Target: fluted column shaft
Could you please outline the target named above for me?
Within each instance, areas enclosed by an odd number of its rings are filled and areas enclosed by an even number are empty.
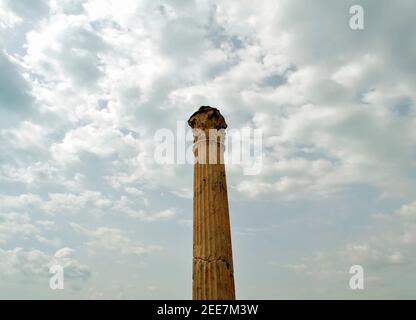
[[[235,299],[234,277],[229,212],[225,169],[223,155],[224,129],[218,130],[202,126],[202,129],[194,127],[194,152],[195,156],[194,175],[193,240],[193,299],[204,300],[228,300]]]

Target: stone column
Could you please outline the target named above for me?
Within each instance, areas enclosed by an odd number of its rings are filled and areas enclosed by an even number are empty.
[[[235,300],[234,278],[229,211],[224,160],[224,131],[227,125],[219,110],[211,107],[202,107],[193,114],[187,122],[193,128],[194,138],[194,153],[195,157],[194,172],[193,233],[193,286],[192,291],[193,299],[200,300]]]

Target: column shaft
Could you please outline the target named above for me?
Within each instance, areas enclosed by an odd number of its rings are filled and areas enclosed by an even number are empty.
[[[197,136],[195,143],[200,145],[195,152],[196,159],[205,159],[205,163],[196,162],[194,166],[194,227],[193,238],[194,242],[193,251],[193,299],[204,300],[235,300],[234,274],[233,267],[231,236],[225,168],[223,161],[223,147],[218,141],[206,140],[199,141]],[[209,158],[210,153],[218,155],[217,160],[214,164]],[[216,154],[210,151],[215,148]]]

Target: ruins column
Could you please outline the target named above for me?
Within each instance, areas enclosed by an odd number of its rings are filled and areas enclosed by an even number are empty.
[[[193,130],[194,138],[194,153],[195,157],[194,172],[193,226],[193,284],[192,291],[193,299],[200,300],[235,300],[234,276],[229,212],[224,159],[224,138],[227,125],[224,118],[216,108],[203,106],[189,118],[188,123]]]

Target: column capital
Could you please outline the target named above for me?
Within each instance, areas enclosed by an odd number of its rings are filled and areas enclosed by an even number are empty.
[[[227,125],[224,118],[218,109],[208,106],[201,106],[198,111],[197,111],[189,118],[188,122],[189,126],[193,129],[203,129],[201,130],[210,129],[226,129]]]

